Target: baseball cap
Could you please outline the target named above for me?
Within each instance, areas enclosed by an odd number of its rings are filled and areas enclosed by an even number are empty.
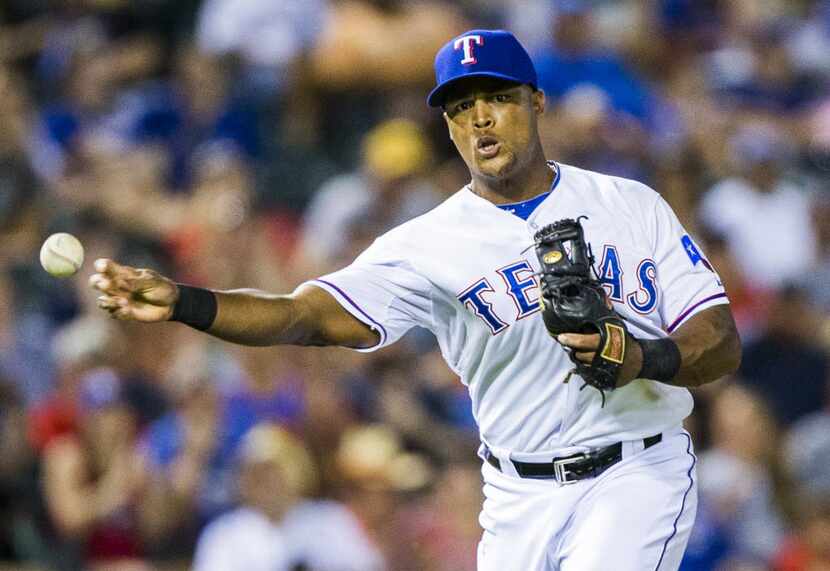
[[[429,94],[427,101],[430,106],[435,107],[441,106],[448,88],[462,79],[474,77],[489,77],[511,81],[522,84],[529,84],[536,89],[538,84],[536,71],[529,54],[513,34],[504,30],[492,30],[474,29],[457,36],[445,44],[437,53],[434,65],[437,86]]]

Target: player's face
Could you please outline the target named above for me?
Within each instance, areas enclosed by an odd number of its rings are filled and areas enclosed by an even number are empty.
[[[448,93],[445,103],[445,117],[451,138],[472,174],[488,178],[505,178],[529,162],[538,143],[537,116],[544,110],[544,96],[541,91],[534,91],[529,86],[512,83],[490,78],[472,78]]]

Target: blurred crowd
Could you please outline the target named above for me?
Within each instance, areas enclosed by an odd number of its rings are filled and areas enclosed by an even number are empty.
[[[432,337],[418,330],[391,348],[367,356],[343,349],[245,348],[219,343],[178,324],[124,324],[103,318],[86,283],[91,261],[100,256],[159,270],[177,280],[217,288],[253,287],[286,293],[303,281],[345,265],[380,233],[436,205],[467,182],[467,172],[446,135],[442,116],[426,107],[434,53],[446,40],[469,27],[508,27],[532,50],[548,105],[541,130],[549,158],[643,181],[662,193],[703,248],[726,285],[745,348],[740,374],[695,391],[696,411],[686,424],[697,440],[701,503],[682,571],[828,571],[830,561],[830,0],[3,0],[0,9],[0,559],[9,569],[112,570],[473,571],[479,534],[480,480],[476,430],[465,389],[445,366]],[[36,265],[41,240],[54,231],[74,232],[87,247],[85,270],[68,280],[53,279]]]

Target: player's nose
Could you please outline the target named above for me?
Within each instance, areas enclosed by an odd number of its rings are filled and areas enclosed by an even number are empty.
[[[495,122],[489,105],[482,99],[477,99],[475,102],[473,119],[475,127],[479,129],[487,129],[492,127]]]

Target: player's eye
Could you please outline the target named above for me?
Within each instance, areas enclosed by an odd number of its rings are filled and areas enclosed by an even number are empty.
[[[511,101],[512,99],[511,95],[505,93],[495,94],[494,99],[496,102],[503,103]]]
[[[455,105],[453,109],[454,113],[459,113],[471,109],[473,106],[473,100],[465,100]]]

